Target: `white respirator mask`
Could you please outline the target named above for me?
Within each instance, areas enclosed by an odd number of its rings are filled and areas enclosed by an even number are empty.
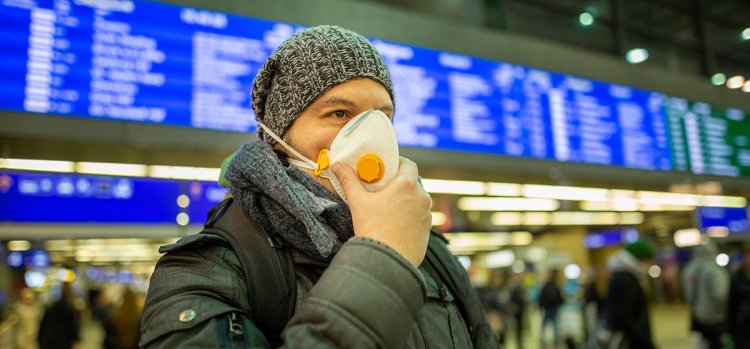
[[[314,175],[328,179],[339,196],[346,202],[344,191],[338,179],[330,168],[331,164],[339,162],[346,164],[355,169],[366,190],[373,192],[381,189],[394,179],[398,171],[399,163],[399,153],[396,135],[390,120],[382,111],[371,109],[352,118],[338,133],[331,144],[330,149],[321,149],[318,155],[317,161],[310,160],[291,147],[264,125],[259,123],[260,127],[276,141],[287,149],[299,159],[289,159],[290,164],[303,168],[313,170]]]

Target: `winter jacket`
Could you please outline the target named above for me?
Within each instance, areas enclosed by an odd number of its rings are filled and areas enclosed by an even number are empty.
[[[608,284],[608,292],[606,298],[606,320],[613,330],[623,332],[630,348],[649,349],[654,348],[651,331],[648,309],[648,302],[639,282],[638,278],[645,275],[645,271],[635,257],[625,250],[620,250],[608,262],[607,266],[612,274]]]
[[[725,320],[726,308],[729,294],[730,278],[728,272],[715,263],[716,250],[712,245],[703,245],[696,248],[694,258],[684,267],[682,278],[686,301],[690,304],[693,316],[698,323],[707,325],[722,324]]]
[[[297,283],[297,301],[294,314],[282,334],[283,348],[472,348],[471,336],[452,293],[432,278],[425,267],[415,268],[399,254],[384,244],[368,238],[354,237],[345,243],[329,264],[313,261],[297,251],[292,253]],[[237,255],[217,236],[205,236],[198,238],[188,238],[162,249],[166,254],[160,259],[152,276],[141,325],[141,347],[153,348],[199,347],[270,348],[269,343],[255,324],[242,310],[248,308],[248,288]],[[490,332],[488,339],[475,347],[488,348],[496,344]],[[452,268],[462,268],[454,257]],[[488,325],[479,331],[489,331]]]

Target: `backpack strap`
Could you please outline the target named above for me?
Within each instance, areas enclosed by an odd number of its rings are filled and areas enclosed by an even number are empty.
[[[250,309],[243,309],[268,340],[273,348],[282,345],[281,333],[294,312],[296,301],[296,282],[293,263],[289,252],[270,236],[242,209],[241,205],[229,198],[213,208],[210,213],[202,233],[220,236],[228,242],[239,259],[245,277],[249,301]]]
[[[436,281],[445,284],[453,295],[460,311],[468,328],[470,336],[475,348],[493,347],[497,345],[491,330],[489,327],[477,293],[471,286],[466,278],[465,272],[445,246],[449,242],[443,235],[435,231],[431,231],[425,262],[430,265],[425,267],[431,275],[433,271],[438,275],[432,275]]]

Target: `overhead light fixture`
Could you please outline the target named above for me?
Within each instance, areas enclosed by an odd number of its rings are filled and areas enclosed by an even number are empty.
[[[523,225],[523,214],[519,212],[496,212],[491,217],[492,224],[499,226],[512,226]]]
[[[585,211],[638,211],[639,207],[637,199],[611,199],[613,200],[601,201],[582,201],[580,204],[581,209]]]
[[[69,173],[74,172],[74,162],[68,161],[41,160],[25,159],[0,159],[0,168],[15,170],[42,171],[45,172],[62,172]]]
[[[214,168],[193,167],[171,166],[162,166],[154,165],[149,167],[149,176],[156,178],[165,178],[189,180],[196,180],[217,181],[220,175],[220,168]]]
[[[618,224],[620,225],[638,225],[644,223],[644,215],[639,212],[626,212],[618,214],[620,218]]]
[[[747,81],[746,81],[742,88],[742,91],[748,93],[750,93],[750,80],[749,80]]]
[[[632,64],[636,64],[641,63],[645,61],[649,58],[649,53],[646,49],[642,48],[636,48],[629,50],[626,54],[626,61]]]
[[[8,251],[27,251],[31,249],[31,245],[30,241],[24,240],[10,240],[12,241],[8,241],[7,247]]]
[[[431,212],[432,218],[432,226],[440,226],[446,223],[447,219],[447,215],[441,212]]]
[[[743,87],[745,83],[746,82],[744,77],[740,75],[736,75],[727,79],[726,84],[727,88],[732,89],[738,89]]]
[[[742,40],[746,40],[744,41],[750,40],[750,27],[747,27],[749,28],[745,28],[741,33],[741,36]]]
[[[559,207],[559,201],[551,199],[521,198],[500,198],[478,197],[463,197],[458,200],[458,209],[465,211],[551,211],[556,211]]]
[[[78,173],[87,174],[119,176],[142,177],[146,176],[147,171],[146,170],[147,166],[136,164],[113,163],[91,162],[78,162],[76,165],[76,169]]]
[[[720,86],[724,84],[725,84],[727,79],[725,74],[721,73],[715,73],[711,78],[711,83],[715,86]]]
[[[486,184],[486,195],[493,196],[521,196],[523,186],[521,184],[509,183],[497,183],[491,182]]]
[[[512,250],[503,250],[487,254],[485,258],[485,267],[490,269],[494,268],[498,268],[507,267],[511,266],[516,259],[515,254]]]
[[[609,198],[609,190],[607,189],[564,186],[534,185],[524,185],[523,190],[524,196],[536,198],[545,198],[563,200],[603,200]]]
[[[730,196],[708,195],[703,195],[700,199],[700,206],[720,207],[741,208],[746,206],[747,202],[746,198],[738,196]]]
[[[429,193],[453,194],[464,195],[484,195],[486,192],[485,183],[476,181],[462,181],[452,180],[430,179],[422,179],[422,187]]]
[[[664,205],[687,206],[698,206],[700,203],[700,195],[679,193],[660,192],[648,191],[638,191],[636,195],[639,203],[643,205]]]
[[[699,230],[692,228],[690,229],[685,229],[677,230],[674,235],[674,242],[677,247],[685,247],[696,246],[701,244],[702,238]]]
[[[569,225],[638,225],[644,222],[644,215],[639,212],[593,212],[571,211],[560,211],[558,212],[496,212],[491,217],[492,224],[499,226],[530,226]]]
[[[594,17],[591,13],[587,12],[584,12],[579,15],[579,21],[581,25],[585,26],[589,26],[593,25],[594,21]]]

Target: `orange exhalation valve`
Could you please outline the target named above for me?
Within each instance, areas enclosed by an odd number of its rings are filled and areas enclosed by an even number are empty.
[[[360,178],[364,181],[368,183],[375,183],[383,177],[385,171],[383,162],[380,157],[374,154],[366,154],[359,159],[357,163],[357,172]]]
[[[328,150],[326,149],[321,149],[319,152],[317,160],[318,168],[313,171],[316,176],[320,176],[323,170],[325,170],[330,164],[330,159],[328,156]]]

